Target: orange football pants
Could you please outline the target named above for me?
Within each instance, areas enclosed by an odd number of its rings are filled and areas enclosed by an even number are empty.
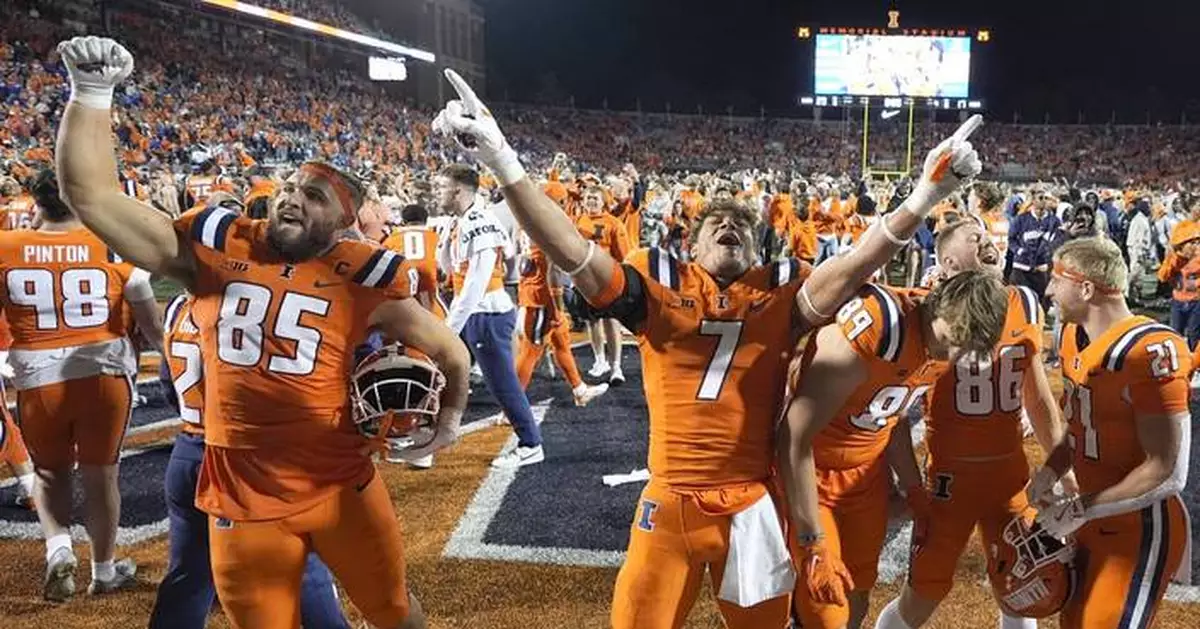
[[[7,409],[0,409],[3,416],[0,426],[0,463],[12,465],[21,465],[29,463],[30,459],[28,452],[24,443],[22,434]]]
[[[518,380],[523,388],[527,387],[535,367],[545,352],[547,339],[552,348],[554,358],[572,388],[579,386],[582,381],[576,362],[572,354],[568,327],[556,308],[540,307],[524,307],[524,336],[520,339],[516,363]]]
[[[927,600],[940,601],[951,591],[956,565],[978,523],[988,563],[988,575],[993,574],[992,555],[987,549],[1000,540],[1005,526],[1029,506],[1024,489],[1029,477],[1029,465],[1022,451],[1007,458],[988,462],[936,461],[931,457],[927,469],[927,485],[932,499],[930,519],[914,523],[908,583],[919,596]]]
[[[100,375],[86,378],[75,379],[17,392],[17,415],[30,456],[36,466],[47,469],[61,469],[76,461],[82,464],[99,466],[116,464],[132,410],[133,381],[125,376]]]
[[[307,511],[277,521],[237,522],[209,516],[210,553],[213,577],[219,599],[231,625],[237,629],[300,629],[300,589],[308,552],[313,551],[324,561],[365,619],[377,627],[395,627],[408,616],[409,608],[401,528],[382,479],[376,474],[363,488],[348,487]]]
[[[825,537],[825,543],[831,554],[840,557],[852,577],[855,591],[871,590],[877,579],[878,560],[886,537],[890,483],[887,465],[882,456],[858,467],[817,471],[820,525]],[[793,597],[795,612],[804,628],[838,629],[848,624],[850,612],[849,605],[818,604],[809,597],[806,583],[802,577],[797,579],[797,586]],[[793,535],[789,537],[794,558],[798,552]]]
[[[1154,617],[1170,580],[1179,567],[1187,544],[1188,526],[1186,509],[1178,496],[1174,496],[1139,511],[1087,522],[1076,534],[1077,550],[1075,562],[1079,577],[1076,591],[1064,607],[1059,622],[1063,629],[1103,629],[1118,628],[1143,629],[1153,626]]]
[[[729,545],[730,528],[733,515],[752,505],[767,492],[764,483],[752,483],[708,490],[673,490],[664,483],[651,479],[641,495],[632,525],[626,560],[617,577],[612,604],[611,621],[613,629],[678,629],[682,626],[699,593],[705,569],[709,571],[713,590],[718,591],[722,582]],[[718,599],[720,613],[730,629],[781,629],[788,624],[789,602],[786,595],[746,608]]]

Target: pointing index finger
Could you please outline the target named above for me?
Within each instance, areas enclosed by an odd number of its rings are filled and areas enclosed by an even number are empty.
[[[467,114],[472,115],[479,113],[481,103],[474,91],[455,70],[448,68],[445,71],[445,76],[452,85],[459,96],[465,107]]]
[[[952,137],[952,141],[956,143],[964,142],[982,125],[983,121],[981,114],[974,114],[956,130]]]

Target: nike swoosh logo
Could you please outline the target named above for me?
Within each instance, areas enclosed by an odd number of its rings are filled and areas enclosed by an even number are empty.
[[[885,120],[892,118],[899,114],[901,112],[898,110],[892,110],[890,111],[885,111],[881,114],[881,118]]]
[[[1020,337],[1023,333],[1023,331],[1019,330],[1014,330],[1016,331],[1012,331],[1011,336],[1014,338]]]
[[[340,282],[324,282],[318,281],[314,283],[314,287],[318,289],[340,286],[344,283]]]

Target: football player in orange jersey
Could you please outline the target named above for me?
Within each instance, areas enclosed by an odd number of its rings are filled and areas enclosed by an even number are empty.
[[[929,451],[925,483],[903,488],[910,503],[916,504],[908,577],[900,597],[883,609],[875,625],[876,629],[905,629],[923,626],[952,587],[955,566],[977,524],[981,527],[984,551],[998,543],[1006,525],[1029,508],[1024,491],[1029,475],[1021,425],[1022,409],[1026,409],[1039,442],[1048,453],[1065,432],[1042,360],[1044,315],[1035,294],[1026,287],[1008,287],[1008,311],[999,345],[985,358],[966,353],[937,379],[928,397],[926,442]],[[999,278],[1004,260],[989,234],[977,220],[962,220],[940,230],[934,245],[942,282],[962,272],[984,270]],[[1034,620],[1002,616],[1002,628],[1037,627]],[[898,463],[908,468],[907,478],[921,480],[916,460],[910,456]],[[895,431],[901,440],[910,438],[904,429]]]
[[[196,487],[204,450],[203,409],[204,384],[200,332],[191,315],[194,298],[185,291],[171,300],[164,312],[163,356],[174,404],[184,425],[173,445],[164,480],[164,489],[169,521],[169,559],[167,571],[159,585],[149,624],[150,629],[204,629],[216,595],[210,565],[207,515],[195,507]],[[337,598],[329,569],[310,551],[301,586],[301,621],[305,628],[350,629]],[[221,192],[209,197],[208,205],[215,205]]]
[[[590,401],[606,392],[609,387],[608,383],[589,385],[583,382],[573,355],[569,335],[569,326],[560,309],[554,291],[557,281],[556,276],[559,272],[551,266],[544,253],[522,231],[519,236],[522,251],[518,263],[520,274],[518,300],[521,311],[518,318],[523,324],[518,327],[520,334],[516,364],[517,376],[522,386],[527,388],[535,366],[544,354],[547,340],[552,347],[554,356],[570,385],[576,406],[586,406]]]
[[[583,213],[576,220],[576,225],[581,235],[586,239],[596,243],[599,248],[616,260],[623,261],[629,250],[629,236],[620,220],[608,212],[605,206],[603,190],[596,183],[584,186],[582,197]],[[586,322],[594,358],[592,367],[588,372],[591,377],[598,378],[611,371],[610,384],[619,385],[625,383],[621,365],[621,328],[615,319],[607,318]]]
[[[615,629],[681,627],[698,593],[706,570],[710,573],[722,615],[730,627],[783,627],[789,620],[789,594],[796,581],[780,521],[770,493],[776,427],[786,372],[786,358],[798,335],[822,323],[907,241],[934,204],[982,167],[966,138],[982,120],[976,117],[930,153],[918,188],[904,205],[863,238],[858,248],[814,271],[794,260],[755,265],[756,211],[732,203],[707,206],[691,234],[695,263],[684,263],[659,250],[638,250],[621,263],[581,236],[572,222],[528,177],[489,111],[455,71],[444,72],[458,94],[434,120],[433,130],[456,138],[462,148],[495,172],[515,217],[551,262],[573,276],[576,288],[598,315],[616,318],[639,337],[650,423],[650,483],[645,487],[633,521],[627,559],[616,580],[611,620]],[[829,562],[817,561],[803,569],[823,574]],[[738,562],[737,557],[758,557],[752,566]]]
[[[427,225],[429,212],[423,205],[412,204],[404,207],[401,211],[401,226],[390,234],[383,242],[384,247],[400,253],[412,264],[411,292],[418,302],[440,320],[446,319],[447,308],[440,298],[437,259],[439,238],[437,233]]]
[[[837,325],[822,327],[809,342],[780,436],[780,473],[786,490],[797,543],[797,564],[810,566],[815,552],[833,568],[833,574],[811,574],[797,586],[795,604],[802,626],[832,629],[860,626],[865,613],[887,527],[888,465],[891,461],[904,488],[920,488],[920,476],[909,453],[909,466],[897,464],[905,450],[912,450],[908,435],[892,436],[893,419],[917,403],[946,368],[944,360],[956,360],[961,352],[992,349],[1000,337],[1009,300],[999,278],[980,271],[966,271],[942,283],[918,303],[901,301],[896,294],[874,284],[864,288],[838,312]],[[910,491],[916,509],[920,509],[921,491]],[[845,598],[842,588],[852,591]]]
[[[1077,588],[1059,617],[1063,629],[1145,628],[1151,626],[1159,604],[1173,576],[1188,578],[1188,515],[1178,495],[1187,479],[1191,439],[1188,376],[1193,366],[1182,336],[1150,318],[1130,313],[1124,298],[1128,272],[1118,245],[1104,237],[1079,239],[1064,243],[1055,253],[1048,293],[1067,323],[1060,347],[1064,378],[1064,412],[1070,429],[1029,483],[1029,500],[1043,506],[1037,519],[1049,533],[1063,538],[1074,535],[1080,572]],[[1051,489],[1067,469],[1075,471],[1080,492],[1074,495],[1058,496]]]
[[[61,124],[57,155],[65,196],[78,216],[122,256],[151,271],[178,279],[197,298],[191,314],[200,334],[205,380],[205,448],[195,503],[208,514],[214,583],[227,617],[235,629],[294,629],[299,626],[299,589],[306,556],[312,549],[324,560],[368,622],[384,629],[425,627],[423,615],[406,584],[402,536],[388,493],[369,456],[376,447],[356,428],[348,378],[354,350],[373,328],[430,356],[445,375],[435,433],[427,445],[407,450],[414,459],[454,442],[466,401],[468,358],[462,343],[408,294],[407,264],[398,254],[368,243],[337,238],[353,224],[364,194],[353,178],[323,163],[304,163],[297,178],[282,189],[268,221],[254,221],[222,208],[209,208],[176,220],[119,192],[116,186],[111,106],[113,87],[132,73],[132,55],[111,38],[77,37],[58,46],[72,82],[72,95]]]
[[[131,584],[137,568],[130,561],[112,563],[121,506],[117,480],[120,447],[132,409],[138,352],[126,334],[129,311],[154,348],[161,347],[161,324],[147,273],[119,260],[97,237],[83,227],[59,197],[54,172],[45,169],[36,176],[31,187],[39,208],[41,226],[35,231],[0,233],[0,302],[11,325],[14,342],[10,353],[19,415],[26,442],[38,476],[35,499],[48,550],[44,598],[57,602],[73,596],[75,560],[69,530],[72,496],[72,469],[77,462],[86,500],[85,525],[92,544],[92,580],[88,593],[102,593]],[[112,192],[123,195],[114,184]]]

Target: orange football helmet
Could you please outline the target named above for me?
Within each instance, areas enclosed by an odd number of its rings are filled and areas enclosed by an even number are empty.
[[[1075,574],[1072,563],[1075,553],[1074,539],[1060,540],[1048,534],[1035,522],[1036,510],[1031,506],[1015,517],[1003,529],[1001,539],[990,547],[988,567],[989,578],[997,601],[1006,614],[1016,617],[1044,618],[1058,613],[1072,594],[1075,586]]]
[[[406,355],[400,345],[387,345],[363,358],[352,375],[351,392],[354,421],[360,432],[371,439],[385,440],[402,447],[423,447],[432,441],[437,431],[436,419],[440,408],[440,395],[445,385],[445,378],[438,367],[429,360]]]

